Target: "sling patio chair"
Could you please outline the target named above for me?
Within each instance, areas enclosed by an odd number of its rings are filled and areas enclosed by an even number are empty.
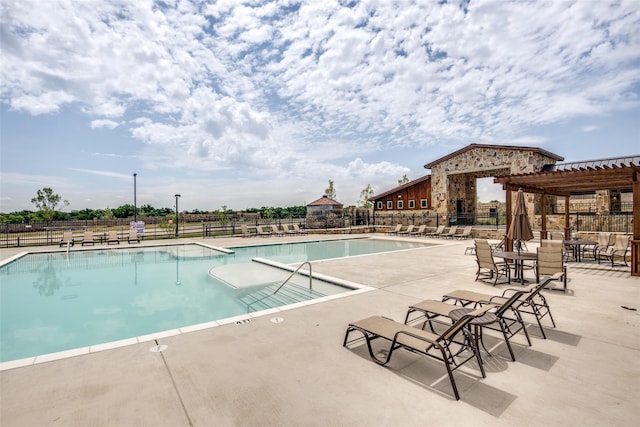
[[[567,291],[567,272],[566,267],[564,264],[563,247],[560,245],[551,245],[547,246],[542,246],[537,248],[537,259],[535,268],[536,270],[536,279],[538,283],[541,276],[552,276],[557,273],[561,274],[562,278],[563,286],[562,290],[566,293]]]
[[[397,235],[409,236],[415,227],[413,224],[407,226],[407,229],[403,230],[398,232]]]
[[[81,245],[83,246],[86,244],[95,245],[95,241],[94,236],[92,231],[85,231],[82,238]]]
[[[119,238],[118,233],[117,231],[111,230],[112,231],[108,231],[107,240],[107,245],[114,243],[119,244],[120,242]]]
[[[140,238],[136,229],[130,229],[129,231],[129,235],[127,241],[128,243],[137,242],[135,243],[140,243]]]
[[[475,308],[488,305],[491,311],[487,311],[484,315],[471,321],[471,325],[494,330],[501,332],[512,360],[516,360],[509,340],[520,330],[524,331],[529,347],[531,342],[522,319],[514,305],[520,303],[520,298],[524,291],[519,289],[507,299],[493,297],[479,301],[475,304]],[[413,324],[418,321],[422,321],[422,330],[428,324],[431,331],[436,334],[433,323],[450,324],[456,317],[461,307],[447,302],[432,300],[424,300],[409,307],[405,319],[405,324]],[[476,333],[475,337],[484,345],[481,333]],[[443,317],[447,320],[437,320]],[[417,317],[411,315],[418,313]],[[513,317],[507,315],[512,313]],[[493,303],[492,299],[497,300]]]
[[[73,246],[75,242],[74,243],[73,233],[70,231],[64,231],[59,245],[60,247],[68,245]]]
[[[307,230],[303,229],[300,228],[298,224],[292,224],[293,228],[296,232],[298,234],[302,235],[306,235],[308,234]]]
[[[435,231],[428,233],[425,234],[426,237],[437,237],[444,233],[445,227],[444,225],[441,225],[437,227]]]
[[[271,237],[272,233],[272,232],[264,230],[261,225],[257,225],[256,227],[257,233],[258,236],[263,237]]]
[[[274,224],[271,225],[273,232],[273,234],[276,236],[284,236],[285,234],[284,232],[279,229],[278,225]]]
[[[294,230],[292,230],[290,229],[288,224],[282,224],[283,231],[284,235],[294,235],[299,234]]]
[[[511,275],[509,262],[503,261],[495,262],[492,251],[487,240],[485,239],[475,239],[475,252],[477,265],[476,280],[491,281],[494,286],[500,283],[510,283]],[[506,280],[498,282],[501,277],[504,277]]]
[[[438,360],[444,363],[456,400],[460,398],[452,372],[475,357],[483,378],[487,378],[478,352],[473,344],[474,340],[465,340],[465,345],[453,340],[460,333],[467,333],[467,326],[471,320],[484,314],[490,307],[486,306],[468,313],[455,322],[440,335],[426,331],[380,316],[372,316],[349,324],[346,331],[343,346],[361,340],[361,337],[348,341],[351,332],[357,331],[361,333],[366,341],[368,352],[373,361],[383,366],[389,362],[395,350],[402,349]],[[391,343],[385,358],[379,358],[372,347],[371,342],[379,337]],[[469,349],[471,354],[459,361],[465,351]]]
[[[547,287],[552,281],[561,279],[561,273],[556,274],[540,283],[536,283],[523,287],[505,289],[501,295],[494,295],[465,290],[457,290],[449,292],[443,296],[443,301],[453,300],[457,304],[461,305],[464,307],[471,305],[475,306],[484,301],[488,301],[492,303],[499,303],[508,300],[514,292],[523,292],[520,296],[519,301],[512,306],[517,311],[523,321],[522,313],[529,314],[535,316],[543,338],[546,339],[546,335],[542,326],[541,320],[548,315],[554,328],[556,327],[550,308],[544,296],[541,291]]]
[[[456,235],[457,231],[457,226],[451,226],[448,232],[440,234],[438,237],[445,238],[452,238]]]
[[[421,236],[425,234],[426,225],[422,224],[424,225],[420,225],[417,230],[413,231],[410,232],[410,235],[413,236]]]
[[[595,261],[597,257],[598,252],[602,251],[606,252],[607,248],[611,245],[611,239],[612,233],[597,233],[595,244],[590,246],[586,245],[582,248],[586,251],[582,253],[584,258],[586,254],[585,252],[589,249],[593,250],[591,255]]]
[[[395,228],[392,230],[386,232],[387,235],[396,235],[400,232],[402,228],[402,224],[397,224]]]
[[[610,260],[612,268],[616,265],[623,265],[619,263],[616,264],[616,259],[621,259],[625,266],[629,266],[626,259],[630,244],[630,236],[623,235],[618,233],[615,237],[615,244],[608,248],[597,253],[597,259],[599,264],[601,259]]]
[[[241,233],[243,238],[247,238],[252,236],[256,234],[255,232],[249,230],[247,225],[243,224],[239,227],[241,227]]]
[[[472,226],[465,226],[462,232],[462,233],[454,235],[453,237],[457,239],[467,239],[471,237],[472,237]]]

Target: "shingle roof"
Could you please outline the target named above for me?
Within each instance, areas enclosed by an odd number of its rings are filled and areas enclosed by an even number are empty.
[[[318,206],[325,205],[338,206],[342,206],[344,205],[330,198],[326,195],[323,195],[322,197],[308,204],[307,206]]]

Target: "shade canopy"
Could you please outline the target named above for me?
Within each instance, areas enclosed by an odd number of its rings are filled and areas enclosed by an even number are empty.
[[[526,241],[533,239],[533,233],[526,210],[524,195],[523,189],[519,189],[517,195],[515,206],[511,223],[507,235],[508,239],[519,242]],[[520,251],[520,246],[518,243],[517,247]]]

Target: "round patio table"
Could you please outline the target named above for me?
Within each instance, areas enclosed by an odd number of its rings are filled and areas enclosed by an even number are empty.
[[[482,326],[494,323],[498,320],[496,315],[491,312],[487,312],[480,316],[476,317],[469,322],[470,336],[470,343],[474,351],[477,351],[481,362],[480,347],[478,346],[482,345],[482,347],[489,356],[492,356],[485,346],[482,337]],[[461,309],[452,310],[447,317],[451,318],[454,323],[467,314],[475,310],[468,308],[459,308]],[[480,366],[481,371],[484,372],[484,368]]]
[[[537,253],[522,251],[521,252],[511,251],[506,252],[504,251],[493,251],[493,256],[505,259],[506,260],[511,260],[515,261],[515,265],[516,279],[520,279],[521,285],[529,281],[525,280],[523,276],[524,265],[524,261],[528,260],[532,260],[537,261]]]
[[[575,239],[565,240],[564,241],[565,246],[570,246],[573,252],[574,258],[577,262],[581,262],[581,246],[591,245],[595,245],[597,242],[587,240]]]

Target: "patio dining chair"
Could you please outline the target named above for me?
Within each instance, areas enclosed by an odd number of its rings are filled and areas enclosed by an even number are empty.
[[[509,283],[511,278],[510,265],[505,261],[495,262],[492,251],[486,239],[475,239],[475,251],[477,266],[476,281],[480,280],[485,281],[487,280],[492,281],[494,286],[500,283]],[[500,282],[498,281],[501,277],[506,279]]]
[[[537,248],[537,260],[535,265],[537,282],[539,282],[541,276],[552,276],[558,273],[561,274],[563,285],[562,291],[567,292],[567,271],[564,262],[563,249],[562,245],[556,245],[552,244],[550,245],[542,246]]]
[[[619,263],[616,263],[616,259],[621,260],[624,264],[624,266],[628,266],[627,259],[627,253],[629,252],[630,242],[630,236],[623,235],[618,233],[615,237],[615,244],[597,253],[597,259],[599,264],[601,259],[604,259],[610,261],[612,267],[616,265],[623,265]]]

